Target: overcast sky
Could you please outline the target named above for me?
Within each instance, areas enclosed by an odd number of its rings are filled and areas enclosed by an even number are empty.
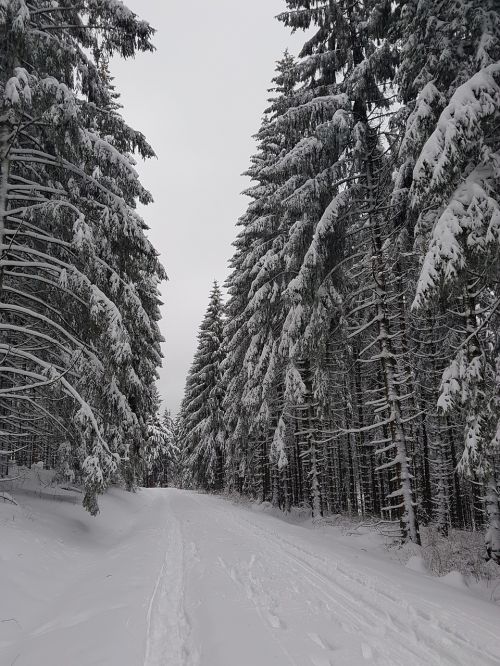
[[[245,208],[247,200],[239,194],[249,183],[239,175],[247,168],[255,146],[251,137],[258,129],[275,63],[286,47],[296,52],[304,36],[291,37],[286,28],[273,18],[286,6],[282,0],[126,0],[125,4],[156,28],[156,53],[140,55],[134,61],[113,62],[112,71],[124,106],[123,113],[129,123],[146,134],[159,159],[137,165],[144,185],[152,191],[155,203],[142,211],[150,230],[150,237],[160,253],[170,279],[161,289],[164,302],[161,330],[166,340],[159,388],[166,405],[176,414],[182,397],[186,375],[196,346],[196,334],[207,305],[213,279],[224,282],[236,232],[235,224]]]

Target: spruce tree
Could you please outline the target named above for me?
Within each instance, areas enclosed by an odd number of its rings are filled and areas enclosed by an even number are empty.
[[[5,448],[12,449],[21,436],[48,455],[63,444],[65,465],[84,479],[85,491],[84,505],[92,514],[98,511],[96,496],[121,471],[132,484],[148,418],[154,411],[154,384],[160,359],[158,283],[165,275],[145,234],[146,225],[135,210],[137,202],[150,203],[151,195],[140,185],[131,153],[149,157],[154,153],[142,135],[124,124],[106,66],[107,57],[116,54],[126,58],[151,49],[152,28],[121,4],[110,1],[79,3],[78,7],[36,1],[28,4],[11,0],[0,7],[0,32],[3,46],[0,67],[0,301],[2,361],[0,387]],[[35,420],[41,425],[42,441],[32,427]]]
[[[415,30],[414,39],[424,39],[427,45],[440,44],[441,58],[431,57],[432,48],[423,48],[415,62],[403,49],[401,85],[402,95],[411,110],[405,130],[403,149],[414,166],[412,183],[408,190],[409,216],[416,221],[416,246],[422,258],[414,305],[418,314],[431,310],[436,296],[452,316],[453,344],[442,372],[438,408],[445,418],[453,418],[462,423],[465,434],[458,469],[476,485],[482,484],[488,525],[486,544],[488,556],[500,563],[499,445],[498,354],[498,232],[500,221],[500,183],[498,124],[500,116],[500,21],[497,2],[476,2],[447,6],[432,1],[422,8],[411,2],[404,17]],[[420,31],[422,12],[431,28],[424,36]],[[481,507],[476,507],[474,522],[481,519]]]
[[[239,222],[241,229],[235,242],[236,251],[231,262],[233,270],[227,281],[229,300],[227,306],[228,319],[226,324],[227,354],[224,364],[225,388],[225,417],[227,422],[229,483],[244,484],[262,500],[269,499],[271,492],[271,475],[276,475],[271,466],[283,468],[286,460],[283,444],[274,437],[283,400],[280,384],[283,364],[278,350],[280,322],[283,312],[281,294],[285,284],[282,251],[288,229],[282,214],[283,189],[279,178],[275,177],[274,167],[287,149],[287,138],[275,121],[288,110],[293,95],[294,79],[290,74],[295,60],[286,52],[276,66],[276,74],[272,82],[270,105],[264,115],[262,125],[256,137],[259,149],[246,173],[255,184],[244,192],[252,200]],[[277,494],[273,491],[273,501],[277,503]]]
[[[410,397],[401,391],[405,369],[402,351],[395,342],[401,322],[394,323],[388,307],[397,295],[397,275],[394,269],[395,258],[388,253],[387,243],[395,228],[386,214],[386,198],[390,188],[391,161],[390,154],[391,139],[386,118],[391,103],[389,84],[394,76],[396,55],[389,42],[379,40],[392,19],[390,2],[340,2],[294,3],[278,18],[294,30],[314,27],[316,31],[303,48],[297,67],[298,94],[291,132],[300,127],[303,137],[282,161],[289,174],[304,179],[287,200],[294,221],[285,251],[291,278],[284,295],[289,310],[283,329],[281,348],[290,360],[292,376],[300,377],[302,384],[295,382],[302,394],[301,418],[307,433],[311,480],[316,490],[326,483],[316,471],[329,455],[346,457],[348,468],[354,466],[353,444],[359,434],[377,447],[378,471],[389,478],[384,492],[388,497],[387,514],[400,517],[403,538],[419,541],[412,482],[409,419],[401,404]],[[370,420],[360,427],[354,427],[350,410],[335,414],[323,400],[331,393],[331,383],[337,384],[339,393],[351,390],[341,366],[350,353],[354,364],[372,364],[377,373],[370,378]],[[342,448],[330,453],[321,443],[332,439],[317,426],[326,409],[334,419],[329,427]],[[350,502],[356,502],[355,482],[352,478]],[[314,500],[317,509],[322,498]]]
[[[224,478],[224,457],[225,433],[223,413],[223,395],[221,367],[225,353],[223,332],[224,320],[224,309],[221,290],[215,281],[210,296],[209,304],[198,334],[198,346],[187,378],[184,396],[179,416],[178,431],[183,480],[183,484],[218,491],[222,489]]]
[[[143,462],[143,484],[147,487],[164,487],[170,484],[176,477],[179,453],[176,441],[175,424],[167,407],[162,416],[158,412],[148,421],[148,436],[146,442],[141,451]]]

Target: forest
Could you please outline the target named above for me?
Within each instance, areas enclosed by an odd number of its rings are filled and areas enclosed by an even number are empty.
[[[15,666],[497,666],[500,661],[500,0],[190,0],[126,0],[33,0],[0,0],[0,664]],[[233,187],[250,154],[240,199]],[[273,24],[270,4],[282,7]]]
[[[287,0],[279,19],[291,32],[304,31],[304,45],[296,58],[287,52],[276,64],[269,101],[256,136],[257,148],[246,173],[253,182],[245,193],[251,200],[238,225],[225,302],[217,283],[213,287],[176,425],[183,485],[211,492],[232,491],[283,509],[308,506],[313,515],[342,514],[371,517],[402,542],[420,543],[420,526],[432,523],[445,538],[451,528],[485,532],[486,558],[500,563],[500,339],[499,335],[500,161],[500,6],[496,0],[475,0],[465,3],[406,0]]]
[[[214,283],[177,419],[164,410],[156,383],[161,362],[160,283],[167,278],[138,209],[152,201],[136,170],[135,159],[155,156],[145,137],[124,121],[109,61],[153,50],[153,28],[116,0],[85,0],[81,6],[37,0],[2,0],[0,7],[1,56],[0,97],[0,383],[1,455],[26,466],[40,460],[64,479],[83,484],[85,509],[96,515],[99,494],[117,480],[128,488],[174,483],[211,492],[234,492],[281,508],[308,507],[314,516],[343,514],[374,519],[402,542],[420,543],[420,525],[433,524],[445,538],[451,528],[485,532],[486,557],[500,563],[500,340],[499,336],[500,132],[500,17],[498,0],[472,0],[464,4],[437,0],[286,0],[278,20],[291,32],[305,35],[299,54],[284,53],[276,65],[249,168],[248,207],[239,221],[225,292]]]

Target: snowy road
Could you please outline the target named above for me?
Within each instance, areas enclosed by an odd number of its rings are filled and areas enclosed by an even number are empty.
[[[498,666],[500,662],[500,608],[429,576],[402,567],[373,547],[365,551],[358,541],[340,536],[336,530],[289,524],[266,513],[239,506],[219,498],[170,489],[145,491],[132,495],[115,490],[102,499],[102,514],[96,520],[85,515],[80,507],[55,503],[33,504],[29,516],[21,512],[14,519],[4,511],[4,541],[0,546],[1,572],[0,619],[14,620],[0,626],[0,664],[19,666],[385,666]]]
[[[440,582],[339,542],[333,535],[285,523],[273,517],[236,506],[217,498],[176,491],[168,491],[171,537],[165,568],[161,571],[153,600],[148,637],[145,666],[255,666],[259,665],[342,666],[369,664],[383,666],[420,665],[498,665],[500,661],[500,609]]]

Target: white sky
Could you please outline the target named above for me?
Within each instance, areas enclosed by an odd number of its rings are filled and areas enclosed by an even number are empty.
[[[161,328],[166,341],[159,388],[167,406],[176,414],[182,397],[185,379],[196,345],[196,334],[207,305],[213,279],[224,282],[236,232],[236,221],[244,211],[247,200],[239,194],[249,183],[239,175],[247,168],[255,146],[251,137],[258,129],[275,63],[287,46],[294,53],[304,41],[303,35],[290,36],[286,28],[273,17],[285,8],[284,0],[125,0],[125,4],[157,29],[154,41],[158,51],[152,54],[142,54],[134,60],[112,63],[112,70],[126,120],[135,128],[145,132],[159,159],[137,165],[143,182],[153,193],[156,202],[141,212],[151,229],[150,237],[160,253],[170,279],[162,288],[164,304]]]

